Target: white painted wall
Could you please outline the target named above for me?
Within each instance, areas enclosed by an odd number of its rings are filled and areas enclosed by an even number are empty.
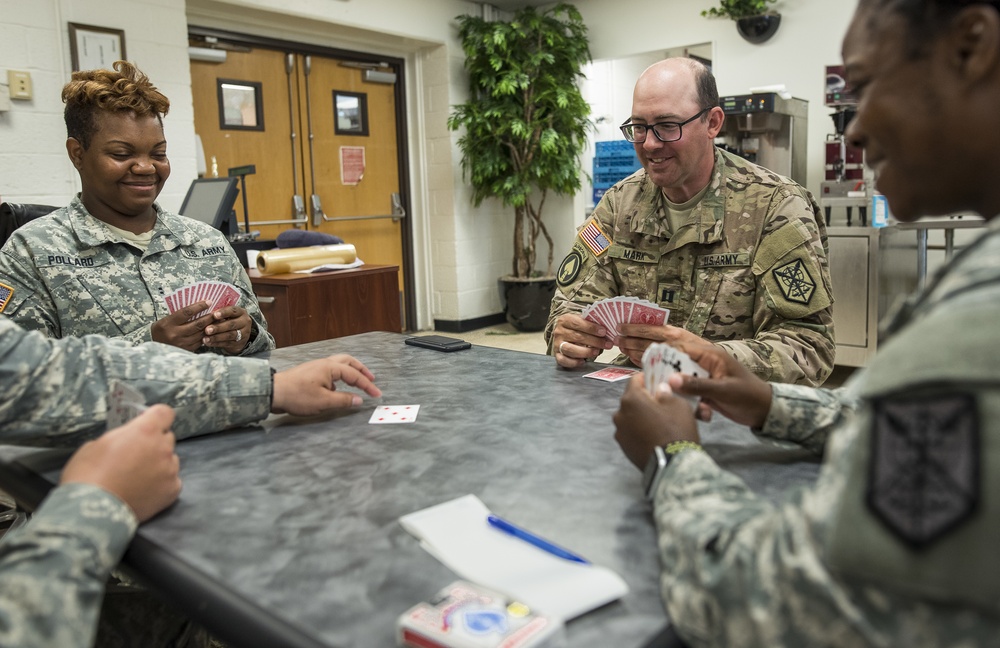
[[[126,51],[173,102],[165,124],[173,173],[160,199],[165,208],[177,209],[196,170],[190,77],[186,49],[188,23],[398,57],[406,60],[412,205],[415,240],[419,325],[428,327],[434,319],[467,320],[500,312],[496,278],[510,271],[512,214],[495,203],[472,208],[461,172],[454,134],[444,124],[451,106],[465,98],[465,79],[454,21],[456,14],[481,11],[478,3],[452,0],[263,0],[0,0],[0,82],[4,82],[6,69],[28,70],[32,75],[36,96],[29,102],[14,102],[12,111],[0,113],[0,198],[63,205],[80,189],[77,174],[66,158],[59,92],[71,73],[66,22],[123,28],[126,33]],[[668,49],[695,43],[713,43],[720,93],[736,94],[758,85],[785,83],[793,95],[809,100],[809,189],[817,190],[822,171],[823,140],[832,127],[822,102],[824,65],[839,62],[840,41],[855,3],[841,0],[781,0],[782,24],[775,38],[761,46],[744,43],[729,20],[707,20],[698,14],[714,0],[617,0],[576,0],[590,31],[592,55],[598,60],[649,54],[652,61]],[[556,241],[557,261],[568,249],[590,202],[589,188],[574,198],[548,199],[545,219]],[[632,69],[617,72],[615,99],[604,103],[612,108],[623,98],[630,103]],[[592,152],[580,161],[589,172]]]

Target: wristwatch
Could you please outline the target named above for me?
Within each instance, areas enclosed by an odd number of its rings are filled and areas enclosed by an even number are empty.
[[[644,494],[647,500],[652,500],[654,496],[656,488],[669,462],[662,446],[656,446],[653,453],[648,460],[643,473],[643,486]]]
[[[643,487],[646,500],[652,500],[655,496],[656,490],[662,476],[673,457],[685,450],[703,451],[702,445],[692,441],[674,441],[663,447],[656,446],[645,467],[643,474]]]

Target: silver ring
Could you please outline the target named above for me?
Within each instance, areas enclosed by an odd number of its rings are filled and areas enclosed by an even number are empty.
[[[567,342],[568,341],[565,341],[561,342],[558,348],[559,353],[565,355],[564,350],[563,352],[563,347]]]
[[[237,329],[237,331],[236,342],[240,342],[242,339],[242,331],[241,329]]]

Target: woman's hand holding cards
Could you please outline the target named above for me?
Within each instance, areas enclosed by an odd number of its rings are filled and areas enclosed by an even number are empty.
[[[204,336],[201,343],[205,346],[219,348],[232,355],[239,355],[250,341],[253,322],[246,310],[238,306],[228,306],[211,313],[211,323],[204,330]]]
[[[171,345],[189,351],[195,351],[201,347],[205,328],[212,319],[211,314],[197,317],[198,313],[208,308],[209,304],[203,300],[189,305],[175,311],[151,325],[150,334],[153,341]]]
[[[615,439],[631,462],[642,470],[656,446],[663,446],[671,442],[685,440],[700,443],[700,438],[696,422],[688,402],[662,390],[652,395],[645,387],[643,374],[636,374],[629,382],[620,402],[620,407],[613,417],[616,428]]]
[[[770,410],[772,393],[770,384],[758,378],[720,347],[708,344],[684,347],[690,359],[708,372],[709,377],[677,374],[668,378],[668,384],[675,393],[701,398],[701,407],[707,406],[736,422],[754,428],[762,428]]]

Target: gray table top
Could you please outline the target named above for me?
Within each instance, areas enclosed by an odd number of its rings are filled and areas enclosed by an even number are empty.
[[[186,609],[196,610],[223,639],[245,637],[254,624],[275,621],[298,632],[288,645],[393,646],[396,617],[456,578],[454,574],[426,552],[398,523],[399,516],[470,493],[475,494],[493,511],[619,573],[631,587],[627,597],[568,623],[562,640],[573,646],[642,646],[667,624],[658,589],[659,565],[650,505],[641,498],[640,475],[614,443],[612,416],[625,385],[582,378],[585,372],[560,370],[551,357],[478,346],[451,354],[403,345],[404,335],[376,332],[275,350],[270,361],[278,370],[331,353],[351,353],[371,368],[384,395],[337,416],[306,420],[274,415],[258,426],[179,442],[184,487],[178,504],[140,528],[139,537],[155,559],[136,559],[132,566],[154,586],[184,593]],[[819,463],[803,451],[758,440],[748,429],[719,418],[701,429],[707,452],[765,496],[777,500],[789,486],[814,481]],[[421,405],[416,423],[372,426],[368,421],[376,405]],[[247,607],[222,610],[226,603],[199,597],[204,587],[222,590]],[[235,633],[219,626],[218,615],[244,626]]]

